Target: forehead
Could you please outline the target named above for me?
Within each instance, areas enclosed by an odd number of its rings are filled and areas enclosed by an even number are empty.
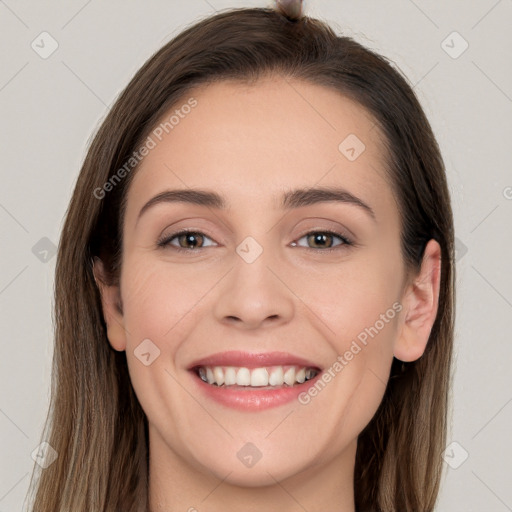
[[[139,207],[152,196],[168,188],[213,188],[225,196],[229,207],[255,205],[277,208],[278,198],[283,191],[298,187],[327,186],[345,186],[364,197],[371,198],[385,206],[393,203],[385,171],[386,151],[380,131],[371,115],[361,106],[333,89],[307,82],[280,77],[268,77],[250,85],[234,81],[215,82],[192,89],[163,116],[151,133],[154,145],[139,165],[128,193],[128,207]]]

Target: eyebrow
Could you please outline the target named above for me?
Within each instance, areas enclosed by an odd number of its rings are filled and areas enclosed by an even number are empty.
[[[288,191],[282,195],[280,208],[284,210],[288,210],[326,202],[335,202],[354,205],[360,208],[370,215],[373,220],[376,220],[375,212],[369,205],[353,194],[342,188],[334,187],[317,187],[315,188],[305,188]],[[137,220],[151,207],[160,203],[168,203],[181,202],[203,206],[223,210],[228,209],[228,203],[222,196],[215,192],[207,190],[190,189],[179,189],[163,191],[152,198],[141,208]]]

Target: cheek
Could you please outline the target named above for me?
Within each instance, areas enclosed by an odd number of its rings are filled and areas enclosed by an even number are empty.
[[[128,257],[123,263],[121,286],[123,301],[123,316],[127,334],[126,356],[131,382],[140,403],[148,418],[165,418],[163,404],[179,404],[190,403],[190,397],[182,386],[176,385],[177,370],[176,357],[182,344],[186,342],[198,319],[203,303],[201,299],[205,294],[219,279],[214,273],[193,271],[193,265],[183,265],[179,268],[141,253],[140,255]],[[178,440],[183,432],[179,424],[180,417],[177,415],[165,423],[168,434]]]
[[[199,270],[197,264],[174,265],[142,253],[127,257],[123,263],[123,271],[121,281],[121,290],[123,301],[123,319],[127,334],[126,353],[128,366],[132,383],[141,404],[149,417],[158,417],[162,402],[183,403],[187,400],[187,396],[180,387],[174,385],[173,377],[185,362],[183,358],[183,352],[187,353],[187,342],[201,320],[207,313],[206,309],[212,307],[208,299],[208,292],[212,290],[225,274],[225,270],[212,268]]]
[[[332,359],[330,369],[332,393],[325,393],[324,397],[344,396],[345,412],[353,411],[345,417],[351,417],[356,422],[353,426],[354,432],[366,424],[378,407],[388,381],[395,341],[398,335],[402,308],[400,296],[403,271],[399,252],[384,257],[380,254],[369,254],[362,258],[341,264],[336,272],[330,271],[328,275],[318,273],[303,280],[300,293],[316,316],[322,320],[322,333],[332,348]]]
[[[327,266],[298,274],[302,276],[296,279],[297,293],[327,328],[322,331],[339,352],[347,348],[347,342],[359,338],[362,343],[367,339],[378,334],[383,343],[389,344],[395,334],[400,304],[403,270],[399,253],[397,251],[385,255],[369,252],[358,257]]]
[[[389,373],[393,357],[393,350],[399,326],[400,304],[385,293],[368,294],[361,291],[349,294],[348,298],[338,299],[336,314],[327,320],[334,332],[328,340],[335,354],[323,377],[325,387],[321,384],[309,389],[307,395],[302,397],[301,403],[323,412],[321,422],[312,425],[317,428],[333,427],[328,437],[331,441],[331,450],[342,450],[345,445],[357,437],[370,421],[381,403],[389,378]],[[322,311],[322,303],[317,303],[317,307]]]
[[[212,288],[219,279],[220,274],[214,270],[199,271],[192,265],[175,266],[163,261],[143,256],[126,261],[124,265],[122,287],[124,321],[133,344],[142,336],[161,341],[161,348],[169,344],[172,339],[179,339],[178,335],[190,321],[201,306],[202,297]]]
[[[186,340],[187,334],[193,324],[200,297],[204,294],[204,287],[209,283],[202,283],[197,279],[192,279],[188,273],[177,271],[165,263],[141,254],[140,256],[127,257],[123,264],[123,270],[121,282],[121,290],[123,301],[123,318],[127,339],[126,348],[127,360],[133,384],[142,403],[147,403],[141,395],[153,392],[151,400],[156,396],[154,393],[165,370],[174,373],[176,353],[182,342]]]

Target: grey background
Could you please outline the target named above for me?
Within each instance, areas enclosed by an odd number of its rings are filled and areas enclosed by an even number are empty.
[[[502,512],[512,509],[512,443],[509,435],[512,416],[512,341],[509,328],[512,317],[512,173],[511,169],[512,117],[512,0],[425,2],[418,0],[365,1],[309,0],[305,13],[328,20],[333,26],[393,60],[410,79],[432,123],[446,163],[454,209],[458,248],[457,278],[458,294],[452,424],[446,458],[455,469],[447,464],[437,511]],[[0,234],[1,238],[0,303],[2,337],[0,363],[0,512],[21,511],[33,464],[31,453],[38,446],[48,403],[52,346],[52,293],[55,258],[52,251],[59,238],[63,217],[89,140],[113,101],[145,59],[190,23],[223,8],[271,5],[262,1],[195,0],[184,2],[159,0],[39,2],[0,0],[0,87],[1,128]],[[45,60],[32,49],[31,43],[42,45],[39,35],[46,30],[58,43],[58,49]],[[464,39],[470,45],[465,52],[453,59],[464,47]]]

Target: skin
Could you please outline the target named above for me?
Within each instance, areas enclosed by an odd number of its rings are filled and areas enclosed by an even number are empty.
[[[128,191],[120,286],[105,286],[100,260],[94,270],[101,291],[109,341],[115,350],[126,352],[132,384],[149,421],[150,453],[150,506],[152,511],[338,511],[354,512],[353,476],[357,436],[370,421],[382,399],[393,356],[410,362],[422,356],[437,312],[440,274],[440,246],[432,239],[427,245],[420,274],[407,274],[400,250],[400,221],[396,202],[384,171],[385,157],[382,136],[365,109],[331,89],[277,76],[263,78],[251,86],[228,81],[201,87],[189,92],[199,104],[145,157]],[[195,360],[217,352],[240,349],[252,352],[287,351],[329,368],[365,328],[370,327],[398,301],[402,308],[307,406],[294,402],[259,412],[238,411],[216,403],[197,392],[187,367]],[[285,211],[279,208],[278,199],[285,190],[339,185],[372,207],[375,220],[361,207],[334,202],[320,203]],[[185,203],[160,203],[151,207],[138,219],[139,211],[148,200],[166,189],[202,188],[222,194],[231,207],[227,210]],[[178,254],[179,238],[164,248],[156,246],[159,237],[185,228],[203,233],[195,241],[199,248]],[[350,134],[356,134],[367,148],[355,161],[349,161],[337,146]],[[250,265],[236,253],[236,247],[249,235],[264,249],[261,255]],[[337,246],[330,254],[306,233],[334,230],[353,237],[355,245],[342,245],[338,237],[327,238],[324,247]],[[133,354],[138,345],[147,337],[160,349],[160,355],[147,367]],[[236,453],[251,441],[263,455],[250,469],[240,462]]]

